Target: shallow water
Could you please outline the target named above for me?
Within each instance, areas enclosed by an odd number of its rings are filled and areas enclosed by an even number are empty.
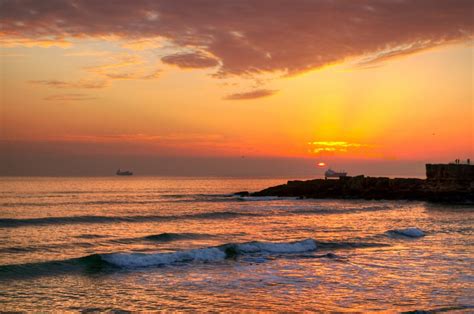
[[[305,310],[361,311],[392,310],[396,311],[456,309],[462,311],[473,311],[474,280],[473,255],[474,206],[435,205],[421,202],[344,200],[307,200],[276,198],[235,197],[230,193],[245,190],[255,190],[286,182],[281,179],[216,179],[140,177],[111,177],[104,178],[0,178],[0,309],[4,311],[23,310],[219,310],[256,310],[299,312]]]

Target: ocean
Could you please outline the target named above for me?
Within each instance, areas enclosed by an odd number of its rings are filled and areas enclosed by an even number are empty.
[[[268,311],[291,312],[314,311],[405,311],[426,310],[474,312],[474,205],[459,206],[406,201],[324,200],[266,197],[239,197],[231,194],[242,190],[254,191],[287,182],[283,179],[175,178],[133,176],[129,177],[59,178],[37,177],[33,178],[7,177],[0,178],[0,311],[7,311],[176,311]]]

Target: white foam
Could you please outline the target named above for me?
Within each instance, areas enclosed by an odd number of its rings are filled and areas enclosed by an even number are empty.
[[[390,231],[391,233],[395,233],[395,234],[414,238],[421,237],[425,236],[425,234],[421,229],[414,227],[410,227],[412,228],[398,229]]]
[[[254,253],[258,252],[279,253],[298,253],[302,252],[313,251],[317,249],[316,241],[312,239],[307,239],[301,241],[286,243],[259,242],[252,242],[240,244],[237,245],[237,249],[239,253]]]
[[[117,266],[127,268],[166,265],[182,262],[191,262],[195,261],[206,262],[224,260],[226,256],[225,252],[216,248],[204,248],[202,249],[189,250],[170,253],[147,254],[135,253],[130,254],[124,253],[119,253],[104,255],[101,257],[107,262]]]
[[[101,255],[102,259],[107,262],[116,266],[124,268],[132,268],[167,265],[186,262],[212,262],[221,261],[231,256],[228,251],[229,248],[234,248],[236,254],[257,253],[299,253],[317,250],[316,241],[312,239],[307,239],[301,241],[282,243],[278,242],[274,243],[270,242],[252,242],[236,244],[227,244],[217,247],[213,247],[165,253],[156,253],[152,254],[138,253],[117,253]]]

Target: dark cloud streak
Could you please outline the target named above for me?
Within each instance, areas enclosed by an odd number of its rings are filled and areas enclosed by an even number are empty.
[[[189,69],[198,68],[203,68],[216,67],[219,63],[215,58],[209,57],[201,53],[180,53],[166,56],[161,59],[163,63],[175,65],[182,68],[191,68]]]
[[[33,80],[28,82],[32,83],[30,84],[40,85],[44,85],[49,87],[60,88],[67,88],[90,89],[98,89],[103,88],[107,86],[107,82],[105,81],[87,81],[83,80],[77,81],[72,81],[50,80]]]
[[[266,97],[273,95],[277,92],[276,90],[260,89],[259,90],[255,90],[247,92],[237,93],[228,95],[223,99],[230,100],[245,100],[256,99]]]

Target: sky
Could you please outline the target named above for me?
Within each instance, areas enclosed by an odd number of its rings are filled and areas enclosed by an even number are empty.
[[[143,175],[276,176],[313,176],[322,174],[324,169],[315,165],[321,162],[337,170],[344,169],[351,174],[421,176],[426,162],[443,162],[474,157],[473,56],[473,26],[474,2],[467,0],[360,0],[194,0],[172,1],[161,0],[109,1],[77,0],[0,0],[0,175],[112,175],[117,168],[129,169]]]

